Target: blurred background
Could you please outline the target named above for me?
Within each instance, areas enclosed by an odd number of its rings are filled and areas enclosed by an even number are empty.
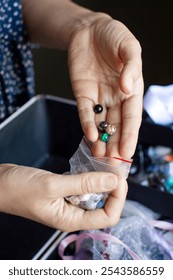
[[[139,5],[137,6],[131,2],[131,6],[124,3],[126,1],[104,0],[80,0],[72,2],[80,4],[80,5],[96,11],[106,12],[114,18],[124,23],[136,37],[139,40],[142,47],[143,69],[145,88],[145,92],[151,84],[164,85],[173,84],[173,35],[172,10],[169,6],[163,5],[164,6],[159,8],[158,4],[154,9],[148,4],[149,8],[144,8]],[[70,82],[67,61],[67,55],[65,51],[60,51],[52,49],[39,48],[33,50],[34,63],[35,67],[36,87],[36,94],[47,94],[59,96],[67,98],[74,99]]]

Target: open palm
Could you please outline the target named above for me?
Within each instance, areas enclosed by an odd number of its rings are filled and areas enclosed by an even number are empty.
[[[136,145],[139,129],[141,122],[143,91],[142,64],[141,59],[141,49],[139,43],[129,30],[121,23],[112,19],[108,15],[98,14],[98,18],[88,26],[82,26],[71,39],[71,43],[68,51],[69,65],[71,81],[78,108],[81,123],[84,133],[93,144],[93,152],[95,156],[107,156],[111,157],[118,156],[129,158],[133,155]],[[116,125],[117,131],[106,144],[99,139],[98,126],[100,122],[106,120],[108,123]],[[103,105],[103,112],[100,114],[94,114],[93,107],[97,104]]]

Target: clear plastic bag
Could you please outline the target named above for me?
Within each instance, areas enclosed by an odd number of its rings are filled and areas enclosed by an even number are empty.
[[[160,222],[161,215],[155,212],[149,208],[142,204],[136,201],[130,200],[126,200],[121,216],[119,223],[115,226],[103,229],[104,232],[119,239],[124,244],[129,248],[143,260],[173,260],[173,247],[170,241],[168,241],[165,235],[167,233],[171,233],[167,226],[156,227],[157,223]],[[93,239],[92,247],[93,259],[124,260],[128,260],[133,259],[132,255],[129,252],[126,247],[114,242],[102,241],[102,242]],[[82,245],[85,247],[84,241]]]
[[[173,225],[172,221],[160,220],[160,215],[156,213],[149,208],[137,202],[129,200],[126,200],[123,212],[117,225],[99,230],[82,231],[76,234],[71,234],[61,242],[58,248],[58,254],[63,259],[69,259],[84,260],[88,259],[99,260],[168,260],[173,260]],[[75,241],[75,252],[66,256],[65,251],[72,242],[73,245]]]
[[[140,216],[142,219],[147,220],[155,220],[161,218],[161,214],[154,211],[146,206],[142,204],[137,201],[126,199],[126,201],[123,209],[121,214],[121,218],[125,218],[133,216]]]
[[[173,260],[173,249],[164,238],[163,232],[158,230],[152,226],[144,219],[136,215],[137,216],[133,216],[120,219],[119,223],[115,226],[110,229],[109,235],[114,236],[119,239],[122,243],[126,245],[143,260]],[[93,248],[92,246],[93,259],[121,260],[131,260],[133,259],[126,248],[120,244],[107,241],[103,241],[93,240]],[[84,248],[85,246],[84,242],[83,244]]]
[[[70,174],[76,174],[86,172],[92,172],[97,171],[110,172],[115,174],[119,177],[123,178],[127,178],[129,173],[132,162],[132,160],[127,160],[119,158],[99,157],[94,157],[92,154],[92,143],[84,136],[81,141],[77,150],[73,155],[69,161],[70,165]],[[66,197],[66,200],[75,205],[84,209],[91,210],[98,208],[102,208],[107,200],[109,193],[90,193],[90,194],[71,196]]]

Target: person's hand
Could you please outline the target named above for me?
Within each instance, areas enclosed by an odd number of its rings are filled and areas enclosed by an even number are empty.
[[[127,185],[125,180],[118,180],[116,176],[110,173],[97,172],[72,175],[58,175],[44,170],[28,167],[20,166],[9,164],[2,164],[0,167],[0,211],[13,214],[27,218],[60,230],[69,232],[79,230],[97,229],[115,225],[119,220],[125,201],[127,190]],[[90,193],[109,192],[110,192],[110,196],[107,201],[104,208],[90,211],[87,211],[72,205],[68,203],[64,198],[70,195],[76,195]]]
[[[114,20],[106,14],[98,13],[94,13],[83,19],[83,23],[74,31],[68,49],[68,56],[70,75],[72,86],[77,103],[82,129],[89,140],[93,142],[93,152],[95,156],[105,156],[112,157],[119,156],[125,158],[132,158],[137,142],[139,129],[141,124],[143,93],[143,83],[141,53],[141,47],[138,41],[133,35],[121,22]],[[98,126],[100,122],[106,120],[108,123],[116,125],[117,131],[109,140],[106,144],[99,139]],[[94,114],[93,106],[100,103],[103,107],[103,112],[100,114]]]

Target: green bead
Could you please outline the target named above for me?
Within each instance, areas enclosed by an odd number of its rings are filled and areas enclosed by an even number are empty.
[[[108,142],[109,138],[109,135],[107,133],[103,133],[100,137],[101,141],[106,142]]]

